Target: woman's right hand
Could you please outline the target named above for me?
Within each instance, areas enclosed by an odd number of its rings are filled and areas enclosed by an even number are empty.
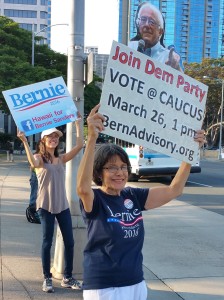
[[[23,142],[27,142],[27,139],[23,131],[21,131],[18,129],[17,133],[17,137]]]
[[[34,156],[31,149],[30,148],[26,137],[23,131],[21,131],[18,129],[17,133],[17,137],[24,143],[24,147],[27,155],[28,160],[32,168],[38,168],[42,167],[42,163],[43,164],[41,156],[38,154],[37,154]]]
[[[100,106],[100,104],[98,104],[92,109],[87,119],[88,129],[88,136],[96,137],[94,138],[97,139],[99,134],[100,131],[101,133],[104,129],[104,127],[103,123],[105,120],[104,116],[102,114],[98,113],[98,110]]]

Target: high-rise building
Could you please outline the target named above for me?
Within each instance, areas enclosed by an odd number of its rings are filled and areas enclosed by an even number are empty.
[[[98,54],[98,47],[96,46],[85,46],[84,49],[84,53],[90,53],[91,52],[95,54]]]
[[[174,45],[181,56],[183,61],[190,63],[193,62],[201,62],[203,58],[219,58],[224,57],[224,0],[150,0],[148,1],[160,9],[165,19],[166,28],[165,33],[165,46]],[[137,0],[129,0],[129,25],[128,23],[129,33],[129,40],[136,35],[135,17],[138,5],[145,1]],[[125,20],[127,12],[122,11],[122,2],[127,0],[120,0],[119,29],[119,42],[122,42],[122,20]]]
[[[44,37],[44,40],[41,42],[50,45],[51,41],[51,26],[44,31],[44,28],[51,25],[51,0],[0,0],[0,16],[5,16],[10,18],[17,22],[21,28],[31,31],[34,30],[35,33],[40,33],[37,35]]]
[[[109,57],[109,55],[105,54],[98,54],[98,47],[88,46],[86,46],[84,50],[84,53],[89,54],[91,51],[93,54],[93,70],[96,75],[103,79],[104,79],[106,71],[108,61]],[[102,90],[102,83],[98,83],[98,85]]]

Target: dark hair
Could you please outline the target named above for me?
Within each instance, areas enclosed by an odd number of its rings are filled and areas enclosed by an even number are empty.
[[[106,144],[101,146],[96,150],[94,159],[93,172],[93,180],[96,185],[101,186],[102,186],[102,174],[103,168],[108,161],[114,156],[119,156],[122,161],[127,164],[128,167],[131,167],[131,165],[127,154],[120,146],[113,144]],[[130,168],[129,168],[128,173],[130,176],[131,171]]]
[[[35,150],[34,154],[38,154],[40,151],[41,144],[41,140],[40,140],[36,143]]]
[[[140,41],[138,40],[142,39],[139,29],[138,21],[138,17],[140,9],[145,5],[149,5],[149,4],[157,9],[155,6],[150,3],[146,1],[143,2],[138,5],[138,6],[135,16],[135,24],[137,31],[137,32],[136,36],[131,39],[131,41]],[[163,19],[163,32],[161,36],[160,41],[161,45],[165,48],[164,42],[165,26],[165,19],[163,15],[159,9],[158,8],[158,13],[159,11]]]

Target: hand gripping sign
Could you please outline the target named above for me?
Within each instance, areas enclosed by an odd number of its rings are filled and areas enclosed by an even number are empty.
[[[202,124],[208,88],[203,84],[176,70],[126,46],[113,41],[106,73],[101,98],[101,104],[100,111],[105,117],[105,134],[136,144],[141,145],[191,164],[196,163],[198,152],[198,143],[194,142],[193,138],[195,131],[201,128]]]
[[[62,77],[58,77],[53,79],[17,88],[9,90],[3,92],[6,101],[13,117],[19,129],[24,132],[26,136],[41,132],[46,129],[60,126],[67,123],[75,121],[77,118],[77,109],[69,93]]]

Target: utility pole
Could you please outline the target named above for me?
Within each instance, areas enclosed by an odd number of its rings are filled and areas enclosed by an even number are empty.
[[[129,40],[129,15],[130,7],[129,9],[130,1],[131,0],[123,0],[122,3],[122,44],[127,45]]]
[[[84,24],[85,0],[69,0],[69,10],[70,14],[69,21],[69,30],[70,28],[69,36],[68,59],[68,70],[67,87],[75,103],[78,110],[83,117],[84,113]],[[74,277],[81,280],[83,271],[82,267],[83,255],[83,251],[86,240],[86,229],[80,213],[79,200],[76,191],[76,178],[78,167],[82,157],[83,153],[81,150],[78,155],[71,161],[66,164],[66,191],[72,216],[73,228],[73,232],[75,243],[73,270]],[[58,228],[57,232],[53,267],[51,271],[54,277],[60,279],[63,277],[64,265],[64,245],[60,231]],[[75,144],[76,139],[75,124],[69,123],[66,127],[66,151],[69,151]],[[83,133],[83,121],[82,123],[82,135]]]

